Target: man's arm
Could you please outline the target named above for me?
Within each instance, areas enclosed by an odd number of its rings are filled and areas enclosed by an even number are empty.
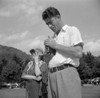
[[[71,47],[67,47],[63,45],[57,44],[56,44],[54,48],[62,54],[64,55],[68,55],[73,56],[78,58],[82,57],[82,56],[83,51],[82,53],[83,48],[79,45],[76,45]],[[80,44],[81,44],[81,43],[80,42]]]
[[[83,49],[79,44],[69,47],[59,44],[54,40],[51,38],[50,38],[45,41],[45,45],[49,46],[54,49],[60,52],[61,54],[73,56],[78,58],[82,57],[82,51]],[[82,44],[81,42],[80,44]]]
[[[71,31],[70,32],[70,47],[68,47],[64,45],[59,44],[54,40],[52,38],[48,38],[44,43],[46,45],[56,50],[62,54],[66,56],[67,55],[78,58],[82,57],[83,43],[81,37],[81,35],[79,31],[76,27],[72,27]],[[65,38],[68,36],[66,35],[63,37]]]

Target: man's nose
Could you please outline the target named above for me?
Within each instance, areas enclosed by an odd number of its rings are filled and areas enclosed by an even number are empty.
[[[50,28],[54,27],[50,24],[47,26]]]

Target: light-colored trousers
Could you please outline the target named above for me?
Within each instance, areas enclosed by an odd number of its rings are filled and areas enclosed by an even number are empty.
[[[62,70],[52,73],[49,72],[48,81],[48,98],[82,98],[81,91],[81,83],[79,75],[76,69],[77,68],[71,67],[67,67],[69,68],[66,68]]]

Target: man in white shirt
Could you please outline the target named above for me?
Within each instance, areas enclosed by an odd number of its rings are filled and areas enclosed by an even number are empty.
[[[83,43],[80,32],[77,28],[73,26],[69,26],[64,24],[61,19],[61,16],[59,12],[56,8],[52,7],[48,7],[47,10],[46,8],[42,14],[42,17],[45,22],[48,26],[54,33],[54,40],[53,38],[49,38],[46,40],[45,40],[44,44],[49,47],[56,50],[56,52],[52,59],[50,60],[49,64],[49,68],[48,85],[48,98],[80,98],[82,97],[81,92],[81,83],[79,75],[75,67],[78,67],[79,65],[79,58],[82,57]]]

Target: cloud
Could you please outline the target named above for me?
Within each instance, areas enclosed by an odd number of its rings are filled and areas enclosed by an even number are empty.
[[[29,51],[31,48],[27,46],[32,42],[32,39],[24,39],[20,41],[15,43],[16,44],[10,45],[8,46],[12,46],[23,51],[27,53],[29,53]]]
[[[0,34],[0,40],[3,36],[3,34]]]
[[[99,39],[95,41],[94,40],[86,42],[84,46],[84,50],[85,52],[89,51],[94,53],[94,54],[98,52],[100,55],[100,39]]]
[[[32,34],[27,30],[21,33],[13,33],[9,35],[4,34],[0,34],[0,44],[7,46],[13,47],[21,50],[28,53],[28,52],[30,49],[30,47],[28,46],[33,40],[34,39],[30,38],[30,34]]]
[[[41,35],[41,36],[36,37],[28,46],[28,47],[33,48],[37,48],[37,47],[43,50],[44,51],[45,51],[44,40],[48,37],[44,36]]]
[[[7,38],[7,42],[8,41],[20,40],[24,38],[28,35],[29,31],[23,31],[25,32],[13,34],[8,36]]]
[[[23,11],[28,15],[35,14],[39,12],[42,8],[42,7],[37,4],[34,0],[22,0],[24,1],[19,3],[19,4],[15,6],[16,11],[19,11],[17,12],[22,11]]]
[[[31,32],[27,31],[25,31],[21,33],[20,38],[24,38]]]
[[[34,47],[38,45],[39,43],[43,43],[44,41],[47,37],[45,36],[39,35],[41,36],[39,36],[35,38],[34,39],[29,45],[29,47]]]
[[[5,11],[1,10],[0,12],[0,16],[4,16],[9,17],[10,16],[10,12],[9,11]]]
[[[26,37],[21,40],[19,38],[20,41],[14,43],[16,44],[9,44],[9,46],[12,46],[21,50],[27,53],[29,53],[29,50],[33,48],[37,48],[38,46],[39,49],[43,49],[43,51],[45,51],[44,48],[45,50],[44,44],[44,40],[48,37],[44,36],[41,35],[33,39],[26,36]]]
[[[1,1],[6,4],[4,5],[6,6],[2,6],[2,8],[0,5],[0,19],[2,18],[3,21],[0,20],[0,24],[1,23],[5,24],[5,28],[8,28],[10,26],[10,28],[14,29],[14,28],[20,29],[28,27],[32,25],[32,26],[36,24],[40,21],[41,21],[40,14],[43,8],[41,4],[40,4],[35,0],[9,0],[9,3],[8,0],[3,0],[6,2]],[[9,24],[8,26],[6,25],[8,24]],[[19,28],[18,27],[19,25]],[[6,22],[5,21],[6,20]],[[6,23],[7,22],[7,24]]]
[[[42,6],[38,5],[36,1],[34,0],[9,0],[9,3],[7,0],[3,0],[6,1],[2,3],[7,3],[5,6],[0,9],[0,15],[3,16],[12,16],[18,14],[22,12],[25,14],[30,15],[38,13],[42,8]]]
[[[47,1],[45,2],[49,1],[49,2],[53,1],[56,2],[54,1],[59,2],[65,1],[66,3],[66,1],[69,2],[74,1],[72,2],[80,1],[78,2],[82,1],[81,2],[84,0],[40,0],[43,1]],[[88,1],[86,0],[85,0],[83,1]]]
[[[0,36],[0,42],[3,43],[7,43],[5,44],[10,43],[16,43],[20,41],[21,40],[25,39],[25,38],[29,36],[27,35],[31,32],[27,31],[25,31],[21,33],[13,33],[9,35],[3,34]]]

